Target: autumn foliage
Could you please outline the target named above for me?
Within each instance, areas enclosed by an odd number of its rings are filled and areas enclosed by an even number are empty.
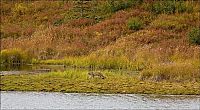
[[[147,68],[149,69],[154,68],[154,65],[162,63],[167,64],[172,62],[176,62],[189,60],[193,61],[200,60],[200,48],[198,35],[191,30],[195,28],[199,30],[199,26],[200,22],[199,18],[200,10],[199,1],[152,1],[146,0],[139,2],[136,0],[122,0],[111,2],[107,0],[97,1],[92,0],[86,3],[87,6],[79,4],[83,7],[82,11],[78,11],[77,2],[69,0],[70,1],[31,1],[27,2],[17,1],[1,1],[1,50],[6,49],[18,48],[29,53],[36,59],[46,60],[47,59],[60,59],[68,57],[77,57],[82,56],[89,57],[94,55],[98,58],[107,57],[105,58],[118,57],[126,57],[131,62],[140,70]]]

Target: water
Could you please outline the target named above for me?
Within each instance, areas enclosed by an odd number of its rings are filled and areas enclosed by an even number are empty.
[[[64,68],[64,66],[62,65],[38,65],[40,64],[34,65],[23,65],[17,64],[3,65],[2,63],[0,70],[1,71],[30,71],[38,69],[50,69],[55,70],[53,69],[59,70],[63,70]]]
[[[171,95],[165,96],[147,95],[127,94],[96,94],[74,93],[58,93],[38,92],[1,92],[1,109],[200,109],[200,96],[175,96]]]

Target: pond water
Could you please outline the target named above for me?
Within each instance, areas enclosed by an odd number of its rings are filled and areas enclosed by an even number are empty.
[[[1,91],[1,109],[200,109],[200,96],[183,96],[167,95],[163,96],[149,95],[127,94],[102,94],[70,93],[63,93],[35,92],[9,92]]]
[[[62,70],[65,69],[63,65],[39,65],[41,64],[33,65],[29,64],[31,65],[23,65],[17,64],[13,64],[3,65],[2,63],[0,70],[1,71],[29,71],[39,69],[50,69],[54,70],[54,69],[58,70]]]

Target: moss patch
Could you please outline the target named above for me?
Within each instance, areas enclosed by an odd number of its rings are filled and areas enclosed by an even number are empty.
[[[65,92],[72,93],[70,92],[81,93],[124,93],[145,94],[174,94],[178,95],[182,94],[187,95],[193,94],[194,95],[199,95],[200,93],[200,82],[186,82],[182,83],[168,82],[162,82],[142,81],[138,80],[135,76],[128,76],[128,75],[109,72],[104,72],[104,73],[107,77],[107,78],[103,80],[98,78],[90,79],[87,78],[87,73],[88,72],[85,71],[81,72],[74,72],[74,76],[70,77],[69,72],[61,72],[42,74],[31,74],[11,75],[7,75],[1,76],[1,91],[36,91],[57,92]],[[79,74],[80,76],[77,75]]]

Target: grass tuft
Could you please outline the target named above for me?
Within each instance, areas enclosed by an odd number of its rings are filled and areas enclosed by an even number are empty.
[[[25,52],[20,49],[15,48],[13,49],[6,49],[1,51],[0,54],[0,63],[3,64],[8,64],[19,63],[17,64],[29,63],[31,61],[31,57]]]

